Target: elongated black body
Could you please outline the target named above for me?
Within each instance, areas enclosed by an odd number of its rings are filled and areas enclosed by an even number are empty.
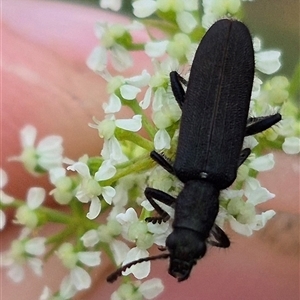
[[[182,110],[178,143],[175,160],[173,165],[160,154],[154,151],[151,152],[151,157],[169,172],[177,177],[184,183],[184,187],[176,198],[162,191],[147,186],[145,195],[160,216],[148,218],[149,222],[165,221],[169,219],[169,215],[160,207],[154,199],[175,208],[173,231],[166,240],[166,244],[169,254],[164,254],[156,257],[141,259],[124,266],[109,277],[107,281],[113,281],[121,272],[135,263],[158,258],[170,258],[169,273],[180,281],[187,279],[193,266],[206,253],[207,243],[220,247],[229,247],[230,241],[224,232],[215,223],[219,208],[219,198],[220,190],[228,187],[232,184],[236,177],[238,167],[244,162],[250,153],[250,148],[242,149],[244,137],[265,130],[282,119],[279,113],[270,116],[247,119],[254,76],[254,54],[251,36],[246,26],[239,21],[224,19],[215,23],[207,32],[203,38],[196,52],[187,86],[186,94],[181,84],[184,80],[175,72],[170,73],[171,84],[174,96]]]
[[[182,114],[180,132],[176,157],[173,165],[175,174],[181,181],[186,182],[190,180],[202,178],[201,171],[208,174],[207,180],[213,182],[216,187],[223,189],[231,185],[235,179],[238,166],[238,162],[244,138],[254,75],[254,54],[251,36],[246,26],[242,22],[227,20],[222,20],[217,22],[211,27],[203,38],[197,50],[192,66],[184,102],[182,106]]]

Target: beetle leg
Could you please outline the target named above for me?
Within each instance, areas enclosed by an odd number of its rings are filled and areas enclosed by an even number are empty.
[[[210,232],[211,237],[207,240],[210,245],[223,248],[228,248],[230,245],[230,241],[226,234],[225,233],[220,227],[215,224],[214,224]],[[212,237],[213,239],[210,238]]]
[[[251,152],[250,148],[246,148],[241,151],[238,163],[238,166],[241,166],[245,161],[250,154]]]
[[[163,221],[165,222],[170,219],[170,215],[159,206],[154,199],[155,199],[171,207],[174,206],[176,199],[170,195],[162,191],[153,188],[147,187],[144,192],[145,195],[148,200],[159,215],[159,217],[150,217],[145,219],[147,220],[145,221],[154,223]]]
[[[247,136],[255,134],[263,131],[269,128],[281,120],[281,118],[282,118],[280,113],[276,113],[276,114],[268,116],[258,117],[249,118],[247,122],[247,124],[245,136]]]
[[[182,77],[175,71],[171,71],[173,72],[170,72],[170,81],[173,94],[180,108],[182,108],[183,103],[185,99],[185,92],[182,86],[182,84],[187,85],[187,81]]]
[[[164,156],[155,151],[151,151],[150,156],[153,160],[163,167],[169,173],[174,175],[174,169],[172,165],[166,160]]]

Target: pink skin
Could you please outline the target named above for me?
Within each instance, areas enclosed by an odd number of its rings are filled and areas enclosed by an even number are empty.
[[[1,165],[9,174],[9,183],[4,191],[24,199],[28,187],[35,185],[44,186],[47,190],[51,188],[45,179],[38,179],[28,175],[18,163],[7,162],[6,158],[20,153],[19,131],[25,124],[32,124],[38,128],[38,138],[51,134],[63,135],[66,156],[76,159],[85,152],[91,155],[99,155],[101,143],[96,131],[86,126],[94,115],[100,120],[103,116],[101,101],[106,101],[105,82],[86,67],[85,60],[97,41],[93,33],[93,26],[96,21],[123,22],[125,25],[129,21],[117,15],[84,7],[61,3],[27,0],[3,0],[2,31],[2,112],[1,119],[4,124],[1,131]],[[241,237],[229,231],[232,245],[228,250],[210,249],[204,259],[195,266],[190,278],[185,282],[178,284],[175,279],[167,274],[167,261],[153,262],[151,277],[161,277],[165,285],[165,292],[159,299],[249,299],[299,299],[299,188],[299,172],[297,158],[283,154],[276,154],[276,169],[261,175],[262,184],[277,195],[275,199],[263,205],[263,209],[274,209],[281,213],[264,230],[250,238]],[[29,269],[26,275],[26,280],[17,285],[11,282],[1,269],[1,295],[3,299],[37,299],[46,284],[54,290],[57,288],[65,272],[55,257],[45,267],[43,278],[36,278]],[[109,299],[109,296],[122,280],[112,285],[106,283],[105,278],[114,268],[103,253],[103,265],[93,273],[95,285],[88,291],[83,293],[78,299]],[[13,236],[18,235],[18,230],[9,224],[1,236],[1,251],[6,249]],[[136,67],[126,73],[126,77],[150,66],[146,64],[143,55],[135,53]],[[54,232],[54,227],[48,226],[46,232]],[[135,38],[144,39],[143,35]]]

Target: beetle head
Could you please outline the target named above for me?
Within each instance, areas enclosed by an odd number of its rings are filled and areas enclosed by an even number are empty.
[[[175,228],[173,232],[169,235],[166,241],[166,245],[170,253],[170,257],[169,274],[178,279],[179,282],[185,280],[189,277],[192,267],[196,264],[198,259],[204,256],[206,252],[206,242],[200,237],[198,233],[192,230],[179,228]]]

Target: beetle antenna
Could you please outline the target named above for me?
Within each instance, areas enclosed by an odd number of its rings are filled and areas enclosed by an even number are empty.
[[[118,277],[122,276],[122,272],[134,265],[144,262],[160,259],[166,259],[170,257],[170,254],[168,253],[164,253],[159,255],[149,257],[141,258],[137,260],[131,262],[119,268],[114,272],[109,275],[106,279],[107,282],[112,283],[117,280]]]

